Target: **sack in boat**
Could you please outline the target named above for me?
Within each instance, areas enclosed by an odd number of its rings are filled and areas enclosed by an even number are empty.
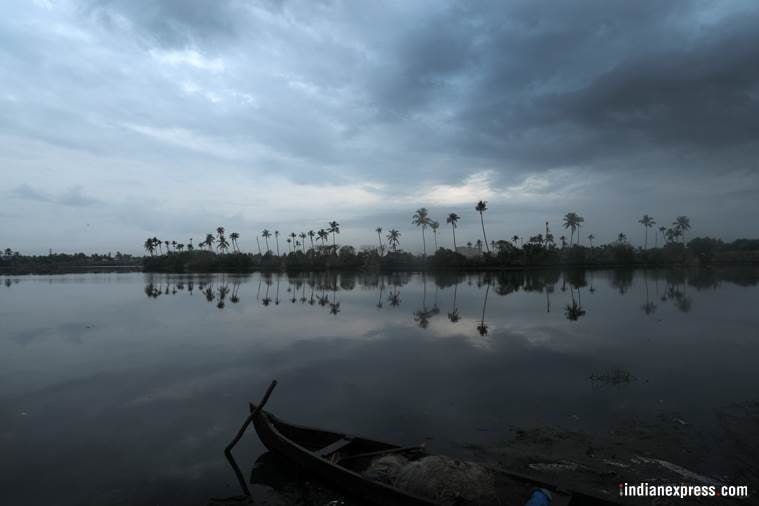
[[[406,492],[430,499],[440,504],[453,506],[498,504],[494,476],[488,469],[476,463],[458,460],[443,456],[430,456],[417,460],[411,461],[399,456],[385,456],[374,461],[364,474],[369,478],[388,483]]]

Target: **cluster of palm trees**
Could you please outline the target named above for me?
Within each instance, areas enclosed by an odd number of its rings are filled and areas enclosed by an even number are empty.
[[[319,246],[323,252],[337,252],[336,235],[340,233],[340,223],[331,220],[326,228],[297,233],[293,232],[286,236],[288,253],[302,252],[307,254],[307,244],[314,252]],[[231,248],[233,252],[239,253],[239,233],[234,232],[226,236],[224,227],[220,226],[216,229],[216,233],[210,233],[205,236],[205,240],[198,244],[198,248],[225,253]],[[428,227],[432,231],[435,249],[438,249],[438,231],[441,224],[430,217],[428,209],[423,207],[416,210],[412,217],[411,223],[421,229],[424,256],[427,256],[426,243],[426,232]],[[194,250],[191,238],[187,244],[151,237],[145,240],[144,247],[150,255]],[[690,220],[687,216],[678,216],[669,228],[661,226],[655,236],[657,248],[659,233],[668,243],[680,240],[685,244],[685,233],[691,229]],[[570,232],[568,246],[579,245],[584,218],[575,212],[569,212],[563,217],[562,226]],[[484,222],[484,214],[488,209],[486,200],[479,200],[474,207],[480,216],[483,240],[478,239],[475,244],[482,252],[483,245],[489,253],[491,248],[502,247],[508,241],[494,241],[488,242]],[[387,244],[383,243],[383,227],[378,227],[374,230],[377,234],[380,255],[388,248],[397,253],[400,242],[401,234],[397,229],[390,229],[385,237]],[[259,254],[273,254],[269,239],[273,236],[277,256],[280,256],[279,231],[275,230],[273,235],[267,228],[260,233],[265,242],[265,253],[261,247],[261,243],[256,236]],[[544,233],[529,237],[529,244],[552,246],[555,242],[547,221]],[[446,223],[451,225],[454,251],[457,250],[456,230],[461,217],[452,211],[446,218]],[[648,247],[648,229],[653,227],[657,222],[650,216],[645,214],[638,221],[644,228],[644,248]],[[524,247],[524,240],[515,234],[510,240],[515,248],[521,242]],[[625,234],[620,233],[616,242],[623,243],[628,242]],[[559,239],[563,248],[567,246],[567,239],[563,234]],[[592,249],[595,235],[589,234],[587,238]],[[331,234],[333,244],[327,245]],[[471,248],[473,244],[469,241],[467,245]]]
[[[214,245],[217,252],[222,253],[227,252],[231,246],[233,252],[240,252],[238,241],[240,235],[236,232],[231,233],[227,239],[224,227],[220,226],[216,229],[216,234],[210,233],[206,235],[205,240],[199,243],[198,247],[202,249],[205,248],[209,251],[214,251]],[[145,239],[144,248],[152,257],[157,251],[160,256],[160,254],[186,251],[192,251],[195,249],[190,238],[188,244],[180,243],[174,240],[161,240],[156,237]]]
[[[340,226],[338,222],[334,221],[329,221],[327,228],[323,228],[316,231],[312,230],[298,233],[292,232],[286,236],[286,241],[288,248],[288,253],[294,253],[298,251],[307,252],[307,245],[310,241],[310,250],[316,250],[317,246],[314,241],[321,241],[321,246],[323,250],[328,250],[327,243],[330,234],[332,234],[332,250],[337,250],[336,235],[340,233]],[[265,251],[262,250],[260,242],[256,236],[259,254],[273,254],[269,241],[270,237],[274,236],[276,256],[280,256],[280,247],[279,242],[280,232],[276,229],[273,235],[268,229],[264,229],[261,234],[265,241]],[[305,241],[308,237],[309,241]]]
[[[429,216],[429,212],[427,208],[423,207],[416,210],[412,217],[411,223],[421,229],[423,242],[423,253],[426,257],[426,237],[425,233],[428,227],[432,230],[434,240],[435,250],[438,249],[437,235],[440,223]],[[475,210],[480,213],[484,244],[488,252],[490,251],[485,230],[483,213],[488,210],[486,201],[480,200],[475,206]],[[451,212],[446,218],[446,223],[450,224],[452,229],[454,251],[457,251],[456,236],[455,232],[458,222],[461,218],[458,214]],[[390,230],[396,241],[397,246],[397,240],[400,235],[397,230]],[[481,249],[483,242],[478,239],[477,243]],[[391,240],[390,233],[387,240]],[[382,231],[379,227],[377,231]],[[467,244],[471,247],[471,243]]]

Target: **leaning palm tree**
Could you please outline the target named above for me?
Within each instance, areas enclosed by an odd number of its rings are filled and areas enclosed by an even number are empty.
[[[430,227],[433,232],[434,241],[435,247],[435,251],[439,250],[438,249],[437,240],[437,231],[439,228],[439,222],[435,221],[431,221],[430,223]]]
[[[590,245],[590,247],[593,248],[593,241],[595,238],[596,237],[592,234],[590,234],[589,233],[588,238]]]
[[[275,230],[274,235],[275,236],[276,248],[277,256],[281,256],[280,255],[278,240],[280,233],[278,230]]]
[[[426,244],[425,233],[426,227],[430,224],[430,220],[428,215],[428,211],[425,207],[418,209],[412,217],[412,224],[416,225],[417,227],[421,227],[422,231],[423,243],[423,253],[426,257]]]
[[[269,254],[271,250],[270,250],[269,246],[268,239],[272,235],[270,231],[267,229],[263,229],[261,236],[265,238],[266,248],[266,254]]]
[[[389,243],[392,247],[394,252],[396,252],[399,242],[401,234],[397,229],[391,229],[386,237]]]
[[[378,251],[381,256],[383,250],[383,246],[381,234],[383,230],[382,227],[378,227],[374,230],[378,233],[379,249]]]
[[[490,251],[485,231],[483,214],[487,209],[487,201],[480,200],[476,205],[475,210],[480,213],[482,230],[483,232],[484,242],[489,253]]]
[[[304,254],[306,251],[306,246],[305,239],[307,236],[308,235],[304,232],[302,232],[298,235],[300,236]]]
[[[682,242],[685,246],[685,232],[691,229],[691,227],[689,218],[686,216],[678,216],[673,223],[673,227],[679,232],[682,237]]]
[[[237,243],[237,241],[239,238],[239,233],[235,232],[234,232],[230,234],[230,238],[232,245],[234,251],[239,252],[239,247]]]
[[[451,213],[447,216],[446,221],[447,223],[451,224],[452,228],[453,238],[454,252],[457,248],[456,243],[455,230],[457,226],[457,222],[459,221],[460,217],[455,213]]]
[[[652,218],[645,213],[644,216],[637,222],[643,225],[645,234],[644,245],[644,249],[647,249],[647,235],[648,229],[652,227],[656,223],[653,218]]]
[[[330,221],[329,224],[328,233],[332,233],[333,239],[333,246],[336,250],[336,234],[340,233],[339,223],[335,221]]]

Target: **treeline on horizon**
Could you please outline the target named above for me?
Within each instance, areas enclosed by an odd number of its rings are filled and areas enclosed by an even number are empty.
[[[585,219],[573,211],[564,216],[562,225],[570,234],[569,239],[563,234],[556,241],[547,221],[544,231],[527,238],[512,236],[509,240],[501,239],[488,241],[484,218],[488,203],[480,200],[474,208],[479,214],[483,238],[460,247],[456,241],[456,230],[460,215],[449,213],[445,220],[450,228],[454,249],[438,246],[439,223],[431,218],[426,208],[419,208],[410,220],[421,232],[423,251],[421,256],[401,249],[401,233],[395,229],[389,230],[383,239],[383,229],[377,226],[377,247],[364,247],[358,251],[352,245],[338,245],[336,237],[340,232],[340,224],[332,220],[323,230],[284,234],[284,241],[280,243],[281,232],[264,229],[261,234],[262,241],[256,236],[257,252],[243,252],[239,246],[240,233],[232,232],[227,236],[225,227],[219,227],[195,247],[191,238],[188,244],[150,237],[143,244],[147,256],[139,257],[118,252],[114,255],[57,254],[26,256],[7,248],[0,257],[0,272],[64,272],[81,268],[133,268],[141,266],[145,271],[164,272],[218,272],[358,270],[395,271],[450,270],[492,270],[527,267],[574,266],[699,265],[714,263],[759,263],[759,239],[739,239],[729,242],[707,237],[697,237],[686,242],[685,234],[692,228],[688,216],[678,216],[669,227],[653,228],[657,221],[645,214],[638,222],[646,233],[643,247],[632,247],[625,234],[620,233],[615,241],[605,244],[594,244],[595,237],[592,233],[585,236],[588,246],[581,244],[581,232]],[[433,254],[427,255],[427,229],[432,232]],[[649,231],[652,227],[654,247],[648,248]],[[664,246],[659,246],[660,236]]]

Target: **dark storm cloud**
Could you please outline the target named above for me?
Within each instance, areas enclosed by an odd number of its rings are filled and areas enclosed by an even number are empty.
[[[733,217],[757,213],[759,140],[759,5],[750,1],[440,1],[409,2],[190,0],[11,1],[0,23],[0,164],[10,168],[0,192],[14,196],[30,217],[42,203],[64,204],[72,222],[103,220],[103,228],[128,227],[129,232],[112,238],[139,244],[142,234],[198,234],[222,221],[250,229],[315,227],[333,217],[345,225],[344,241],[373,245],[375,226],[399,227],[411,243],[410,213],[424,204],[438,218],[453,210],[463,215],[461,235],[477,233],[471,202],[484,198],[490,201],[488,219],[496,235],[533,234],[535,228],[572,210],[582,214],[598,239],[630,231],[643,211],[668,224],[675,215],[689,214],[701,232],[739,234],[753,233]],[[90,216],[86,206],[96,202],[88,193],[99,195],[98,218]],[[716,214],[710,204],[716,199],[731,204]],[[140,188],[119,185],[124,178],[142,182]]]

